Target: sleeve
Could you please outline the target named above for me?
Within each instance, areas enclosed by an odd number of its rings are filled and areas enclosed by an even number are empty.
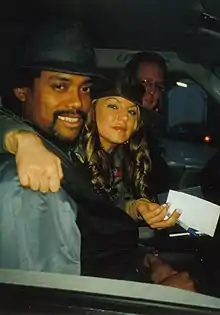
[[[27,270],[28,271],[37,271],[80,275],[80,252],[81,242],[79,229],[76,223],[77,207],[76,203],[69,197],[65,191],[61,189],[59,192],[43,194],[39,192],[35,192],[24,188],[19,185],[14,158],[10,156],[3,165],[0,160],[0,196],[1,200],[0,211],[0,268]]]
[[[16,116],[12,113],[3,109],[0,109],[0,153],[1,153],[5,152],[4,143],[4,139],[6,134],[12,131],[17,130],[22,130],[27,131],[34,132],[33,128],[21,120]]]

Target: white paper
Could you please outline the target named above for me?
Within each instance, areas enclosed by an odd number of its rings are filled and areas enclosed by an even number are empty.
[[[188,226],[197,230],[202,233],[204,233],[212,237],[214,236],[220,213],[220,206],[214,204],[205,200],[190,195],[185,193],[170,190],[167,199],[167,203],[170,203],[169,214],[172,214],[175,209],[178,209],[182,211],[182,213],[179,219],[181,221]]]

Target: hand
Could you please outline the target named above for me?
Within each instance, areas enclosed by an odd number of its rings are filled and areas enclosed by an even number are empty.
[[[155,203],[152,203],[147,200],[141,199],[137,200],[134,204],[135,210],[141,217],[151,228],[156,229],[162,229],[174,226],[179,217],[180,217],[181,213],[179,210],[175,210],[172,214],[168,219],[165,219],[169,207],[170,206],[166,204],[161,206]]]
[[[156,256],[152,254],[147,254],[144,259],[144,265],[151,270],[151,278],[152,282],[158,284],[160,283],[169,277],[173,275],[177,274],[177,270],[176,272],[170,265],[166,264],[160,259]]]
[[[31,188],[31,189],[36,191],[38,190],[44,193],[50,191],[55,192],[59,190],[60,186],[60,182],[63,176],[60,159],[44,147],[40,139],[35,135],[29,132],[21,132],[17,137],[17,145],[16,160],[18,171],[18,177],[20,182],[22,186]]]
[[[158,284],[174,287],[191,291],[196,292],[196,290],[193,282],[190,278],[188,273],[184,272],[178,272],[172,268],[172,267],[167,264],[163,263],[159,258],[154,255],[146,255],[144,262],[145,266],[151,269],[151,279],[153,283]]]
[[[173,287],[190,291],[196,292],[196,289],[194,283],[190,278],[188,273],[186,272],[179,272],[167,278],[167,279],[160,283],[162,285]]]

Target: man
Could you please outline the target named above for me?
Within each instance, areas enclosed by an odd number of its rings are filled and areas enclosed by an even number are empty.
[[[162,110],[162,100],[165,90],[166,85],[167,69],[165,60],[159,55],[155,53],[151,52],[142,52],[134,55],[131,59],[126,65],[121,74],[124,79],[128,82],[132,84],[139,82],[143,85],[145,92],[143,96],[142,103],[145,108],[149,110],[157,111],[158,112]]]
[[[48,23],[32,33],[18,54],[16,62],[16,76],[14,82],[14,94],[21,103],[20,116],[34,125],[39,131],[41,135],[48,135],[48,139],[61,146],[66,153],[70,152],[69,148],[73,141],[78,138],[86,116],[92,105],[90,93],[92,78],[97,78],[94,54],[93,48],[83,34],[80,25],[69,23]],[[15,161],[9,156],[1,156],[0,179],[1,209],[0,266],[6,268],[46,271],[76,274],[80,274],[80,250],[81,245],[79,228],[76,223],[77,206],[74,200],[63,189],[55,194],[42,194],[21,188],[17,179]]]
[[[46,29],[39,29],[39,33],[31,34],[32,38],[28,39],[29,45],[23,47],[21,54],[16,63],[16,72],[18,76],[15,81],[14,93],[22,104],[21,117],[30,121],[42,131],[51,135],[56,134],[58,141],[63,141],[66,148],[71,140],[77,138],[83,125],[86,113],[90,110],[91,104],[90,91],[92,74],[95,74],[94,52],[82,33],[79,26],[56,23],[57,27],[48,24]],[[2,268],[8,268],[57,272],[75,274],[80,274],[80,233],[76,221],[76,204],[63,189],[57,193],[45,195],[21,188],[17,180],[15,161],[8,156],[1,156],[0,178],[1,202],[1,211],[0,264]],[[58,46],[59,40],[62,47]],[[56,46],[55,51],[52,45]]]
[[[130,84],[135,85],[137,82],[142,84],[144,89],[144,93],[142,101],[142,106],[147,109],[143,114],[145,123],[150,155],[152,162],[152,169],[149,180],[152,187],[156,193],[160,193],[167,192],[171,187],[171,175],[168,167],[162,155],[159,140],[163,132],[164,118],[164,103],[166,95],[165,93],[166,87],[167,70],[166,63],[160,55],[152,52],[142,52],[134,55],[124,68],[121,73],[122,80]]]
[[[74,154],[74,148],[87,114],[91,107],[91,101],[90,94],[91,82],[98,78],[95,67],[93,50],[80,28],[76,25],[57,23],[37,30],[37,34],[32,33],[27,45],[21,52],[17,64],[17,76],[14,92],[21,103],[21,116],[38,131],[38,135],[51,150],[61,159],[64,176],[60,192],[43,194],[20,187],[17,177],[15,162],[11,156],[1,156],[0,177],[0,197],[2,201],[0,209],[0,266],[6,268],[43,271],[76,274],[80,274],[80,258],[81,260],[81,274],[132,280],[144,280],[137,272],[137,259],[142,266],[144,254],[137,255],[138,234],[136,224],[125,212],[121,211],[94,193],[91,184],[91,180],[87,171]],[[193,285],[186,274],[179,274],[166,265],[164,269],[159,259],[150,257],[146,263],[147,267],[153,267],[154,282],[166,284],[168,277],[174,285],[194,290]],[[80,230],[82,243],[80,254],[80,237],[78,226]],[[160,269],[159,275],[155,272]]]
[[[145,89],[145,93],[143,97],[142,103],[145,108],[152,110],[159,111],[160,106],[159,102],[165,89],[165,83],[166,65],[162,58],[155,54],[151,54],[148,59],[140,60],[139,66],[137,72],[137,78],[143,85]]]

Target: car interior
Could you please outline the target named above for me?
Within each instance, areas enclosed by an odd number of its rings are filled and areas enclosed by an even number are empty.
[[[219,314],[219,299],[216,298],[172,288],[166,288],[166,290],[161,286],[155,286],[151,284],[143,284],[124,281],[118,281],[114,280],[54,274],[16,271],[0,271],[2,299],[0,314],[37,314],[41,315],[64,314],[90,314],[94,315],[103,314],[109,315],[118,314],[148,314],[153,315],[172,314],[188,315],[199,314]]]
[[[100,71],[111,79],[115,79],[120,71],[136,52],[149,51],[157,52],[165,59],[168,71],[166,98],[164,105],[164,123],[160,146],[163,157],[171,172],[171,189],[184,192],[202,198],[204,198],[200,183],[200,176],[206,164],[220,149],[220,131],[219,127],[220,109],[220,6],[219,0],[108,0],[65,0],[23,1],[7,0],[1,10],[0,15],[1,33],[0,66],[2,75],[0,79],[0,93],[6,88],[4,79],[10,77],[10,65],[13,58],[14,45],[24,24],[34,23],[45,16],[57,19],[61,16],[71,16],[83,22],[95,47],[97,63]],[[160,302],[144,301],[143,297],[134,299],[130,296],[118,297],[108,294],[86,292],[88,288],[85,282],[81,283],[83,290],[78,292],[75,288],[62,290],[56,285],[46,289],[47,283],[40,288],[33,284],[33,288],[28,284],[16,284],[16,275],[6,280],[0,271],[0,281],[5,303],[0,303],[0,314],[97,314],[101,313],[114,314],[220,314],[220,301],[217,310],[210,304],[203,309],[193,305],[193,300],[185,307]],[[143,225],[139,227],[140,235],[140,244],[155,247],[164,253],[164,260],[172,264],[167,253],[174,252],[180,256],[179,263],[174,267],[181,271],[186,265],[193,269],[195,260],[206,268],[207,272],[201,285],[204,294],[220,297],[220,276],[218,270],[220,261],[219,246],[220,225],[218,226],[215,237],[203,236],[196,238],[190,235],[182,235],[183,230],[180,226],[161,231],[154,231]],[[168,191],[158,194],[158,198],[161,203],[166,201]],[[26,302],[20,305],[20,299],[26,295]],[[18,297],[11,304],[10,299],[13,295]],[[97,283],[97,287],[102,286],[98,279],[92,279]]]

